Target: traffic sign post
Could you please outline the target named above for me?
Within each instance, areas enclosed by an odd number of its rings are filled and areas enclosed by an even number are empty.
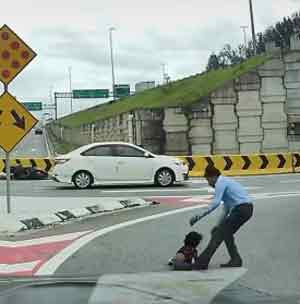
[[[86,89],[82,90],[74,90],[72,91],[74,100],[75,99],[84,98],[109,98],[109,90],[107,89]]]
[[[0,97],[0,146],[6,153],[6,186],[7,208],[7,212],[11,213],[10,194],[10,177],[11,173],[10,164],[10,153],[14,148],[30,131],[38,121],[31,113],[8,92],[8,84],[32,61],[36,54],[31,48],[6,25],[5,25],[0,28],[0,80],[4,85],[4,92]]]
[[[115,97],[119,98],[124,97],[130,96],[130,85],[126,84],[117,84],[119,85],[115,85],[114,92],[115,90]]]
[[[28,111],[42,111],[43,107],[42,102],[24,102],[22,103]]]

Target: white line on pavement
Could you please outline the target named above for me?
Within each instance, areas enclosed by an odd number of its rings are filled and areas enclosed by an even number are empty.
[[[7,274],[19,272],[32,271],[40,262],[39,260],[37,261],[23,263],[13,264],[0,264],[0,274]]]
[[[300,179],[291,179],[289,180],[280,180],[279,182],[284,184],[295,183],[300,183]]]
[[[64,249],[47,262],[37,271],[36,275],[50,275],[54,273],[58,268],[61,265],[71,256],[81,248],[91,241],[98,237],[102,236],[113,231],[114,231],[140,223],[151,220],[161,218],[167,216],[194,210],[207,207],[207,205],[196,205],[198,206],[193,206],[174,210],[166,212],[145,217],[125,222],[101,229],[89,234],[82,237],[75,241],[69,246]]]
[[[214,189],[210,187],[202,187],[200,188],[183,188],[177,189],[179,188],[173,189],[133,189],[113,190],[103,190],[102,193],[132,193],[151,192],[158,192],[156,191],[163,192],[197,192],[201,191],[214,192]],[[255,190],[260,189],[263,187],[257,186],[250,186],[248,187],[244,187],[248,190]]]
[[[9,247],[14,248],[28,246],[35,245],[39,245],[47,243],[51,243],[65,241],[73,240],[91,232],[91,230],[87,231],[79,232],[72,233],[69,233],[61,235],[57,235],[39,238],[26,240],[20,241],[0,241],[0,247],[3,246],[7,248]]]
[[[125,222],[104,228],[104,229],[97,230],[80,238],[64,249],[47,262],[37,271],[36,275],[51,275],[70,257],[80,249],[87,244],[92,241],[96,238],[107,234],[114,231],[140,223],[160,218],[171,215],[177,214],[207,207],[209,205],[205,204],[206,205],[200,205],[183,208],[174,210],[141,218]],[[254,196],[256,200],[270,199],[278,197],[300,196],[300,192],[289,193],[287,192],[285,193],[259,193]]]

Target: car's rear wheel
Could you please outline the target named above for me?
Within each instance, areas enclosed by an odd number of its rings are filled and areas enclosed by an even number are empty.
[[[81,171],[74,174],[73,179],[72,178],[74,184],[76,188],[81,189],[86,189],[90,187],[93,183],[93,177],[89,172],[85,171]]]
[[[161,168],[156,174],[155,179],[155,183],[160,186],[163,187],[167,187],[173,185],[173,184],[175,181],[175,177],[174,173],[171,169],[165,168]]]

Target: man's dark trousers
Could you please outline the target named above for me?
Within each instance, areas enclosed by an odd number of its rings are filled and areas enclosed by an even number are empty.
[[[236,206],[231,212],[230,215],[223,220],[214,230],[210,241],[207,247],[201,254],[198,259],[197,263],[199,266],[199,268],[207,268],[208,265],[212,257],[216,251],[223,241],[225,242],[227,249],[232,261],[237,260],[241,261],[241,258],[238,252],[237,248],[235,244],[234,235],[244,223],[245,223],[252,217],[253,213],[253,204],[247,203]]]

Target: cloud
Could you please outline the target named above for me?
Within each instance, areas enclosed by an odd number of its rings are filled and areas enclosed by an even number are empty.
[[[251,36],[248,1],[234,0],[188,0],[184,1],[174,0],[157,1],[133,0],[128,1],[110,0],[96,0],[50,1],[26,0],[16,4],[12,1],[6,3],[5,10],[0,11],[0,19],[11,26],[38,54],[37,58],[20,74],[10,87],[17,96],[49,99],[49,89],[52,85],[55,91],[68,91],[68,67],[72,65],[72,78],[73,88],[111,88],[111,72],[108,33],[108,29],[112,24],[117,28],[113,35],[116,74],[117,82],[134,84],[142,80],[161,80],[161,64],[166,63],[171,79],[176,79],[200,72],[205,66],[210,53],[219,51],[226,42],[235,46],[244,40],[240,25],[248,25],[248,40]],[[256,31],[262,31],[268,26],[299,9],[297,0],[271,0],[257,1],[253,1],[255,17]]]

